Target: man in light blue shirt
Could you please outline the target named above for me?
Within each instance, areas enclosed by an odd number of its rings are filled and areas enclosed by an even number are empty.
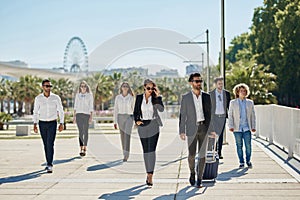
[[[249,128],[247,120],[246,105],[246,101],[247,100],[243,99],[244,100],[238,99],[240,110],[240,123],[239,130],[240,132],[244,132],[249,131]]]

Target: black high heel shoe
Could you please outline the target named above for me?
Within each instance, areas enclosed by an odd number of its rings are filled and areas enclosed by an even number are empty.
[[[148,175],[146,179],[146,184],[149,186],[153,186],[153,181],[152,183],[148,181],[148,177],[149,179]]]
[[[147,178],[146,180],[146,184],[149,186],[153,186],[153,183],[148,182]]]

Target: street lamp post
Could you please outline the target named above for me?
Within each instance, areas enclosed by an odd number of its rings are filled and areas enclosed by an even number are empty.
[[[209,59],[209,32],[207,28],[206,32],[206,36],[207,40],[206,38],[207,44],[207,91],[208,93],[210,89],[209,88],[210,78],[210,74]]]
[[[221,59],[220,66],[221,76],[223,77],[223,81],[224,87],[225,89],[225,82],[226,84],[225,77],[225,38],[224,34],[225,30],[224,21],[224,0],[221,0],[221,56],[219,57],[221,57],[220,61]]]
[[[220,67],[221,75],[223,78],[223,86],[225,89],[226,85],[225,70],[225,35],[225,25],[224,20],[225,22],[224,15],[224,0],[221,0],[221,58]],[[228,144],[227,139],[227,133],[225,128],[223,135],[223,144]]]
[[[189,41],[185,42],[179,42],[179,44],[206,44],[207,46],[207,92],[209,92],[209,88],[210,76],[209,59],[209,32],[207,28],[206,33],[206,41],[204,42],[193,42]],[[202,58],[203,60],[203,57]]]

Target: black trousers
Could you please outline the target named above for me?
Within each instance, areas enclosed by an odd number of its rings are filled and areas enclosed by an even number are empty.
[[[54,143],[56,135],[57,123],[56,119],[55,121],[49,121],[51,122],[43,121],[39,121],[39,127],[41,136],[43,141],[45,154],[48,167],[49,166],[53,166],[54,147]]]
[[[146,172],[152,174],[154,173],[155,164],[156,160],[156,149],[159,136],[159,126],[156,120],[146,120],[142,126],[138,126],[138,131],[142,145],[143,149],[144,165],[145,163]]]

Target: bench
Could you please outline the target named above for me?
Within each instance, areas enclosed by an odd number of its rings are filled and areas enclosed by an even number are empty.
[[[33,123],[33,121],[31,120],[14,120],[4,123],[8,126],[9,125],[16,125],[16,136],[29,136],[31,134],[31,130]]]
[[[16,128],[16,136],[29,136],[31,133],[31,125],[17,125]]]
[[[31,120],[13,120],[8,122],[4,123],[7,125],[33,125],[33,121]]]
[[[113,117],[93,117],[93,120],[97,121],[95,122],[98,123],[113,123],[114,120]]]

